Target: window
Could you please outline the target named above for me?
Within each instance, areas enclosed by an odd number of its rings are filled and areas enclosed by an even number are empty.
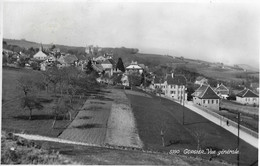
[[[208,104],[210,104],[210,100],[208,100]]]
[[[216,100],[216,104],[218,104],[218,100]]]
[[[173,94],[173,91],[170,91],[171,94]]]
[[[212,98],[212,104],[214,104],[214,100]]]
[[[174,84],[174,90],[176,88]]]
[[[203,100],[203,104],[205,104],[205,100]]]

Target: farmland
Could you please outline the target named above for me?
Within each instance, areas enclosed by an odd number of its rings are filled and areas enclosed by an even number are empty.
[[[236,149],[237,147],[236,140],[235,136],[224,129],[218,126],[199,115],[180,105],[176,103],[166,99],[157,97],[158,96],[151,96],[154,98],[143,97],[139,95],[127,94],[127,95],[131,102],[133,108],[133,112],[137,122],[137,126],[141,140],[143,141],[145,149],[152,149],[162,151],[168,151],[171,149],[176,149],[182,151],[186,148],[193,149],[197,149],[197,145],[196,140],[198,139],[195,135],[196,131],[202,131],[203,138],[201,141],[201,148],[205,149],[210,148],[218,150],[225,149]],[[240,160],[242,165],[248,165],[252,163],[257,160],[257,149],[251,146],[242,140],[240,140]],[[219,160],[224,160],[231,163],[236,163],[236,155],[221,155],[213,157]],[[164,137],[166,146],[163,148],[160,134],[160,130],[163,126],[163,124],[167,124],[165,135]],[[184,120],[186,125],[182,125],[182,112],[184,109],[185,116]],[[200,156],[208,159],[213,156],[207,155]]]
[[[30,133],[48,136],[56,137],[72,122],[69,120],[58,120],[53,129],[52,127],[53,119],[53,114],[52,109],[54,105],[56,98],[51,94],[46,93],[43,91],[37,94],[38,99],[41,100],[44,107],[44,109],[39,111],[37,110],[33,110],[33,115],[32,120],[28,120],[28,116],[29,112],[28,110],[23,110],[20,105],[21,101],[22,94],[20,92],[17,88],[17,80],[19,77],[24,75],[39,76],[39,71],[35,71],[23,69],[18,69],[20,70],[15,69],[3,68],[3,94],[2,117],[2,130],[5,130],[15,132],[21,132]],[[72,111],[72,117],[75,117],[78,111],[82,104],[85,99],[78,99],[73,102],[73,105],[76,111]]]
[[[85,142],[90,144],[99,145],[103,145],[106,135],[108,116],[109,118],[112,101],[106,100],[95,99],[95,97],[86,101],[84,105],[79,112],[75,119],[68,127],[59,137],[60,138],[68,140],[72,140],[78,142]],[[105,93],[109,93],[111,92],[107,92]]]
[[[237,121],[237,113],[240,112],[241,114],[241,125],[243,125],[248,128],[257,132],[258,132],[259,120],[259,116],[258,118],[259,112],[259,108],[257,107],[248,106],[238,103],[226,100],[223,99],[220,104],[221,110],[219,111],[214,111],[217,113],[230,119],[234,121]]]

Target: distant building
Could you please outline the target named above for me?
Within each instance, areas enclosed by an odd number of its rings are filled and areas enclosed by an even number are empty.
[[[253,88],[253,91],[259,93],[259,83],[251,83],[250,86],[252,90]]]
[[[34,59],[41,60],[45,60],[49,57],[47,55],[40,50],[33,56]]]
[[[121,79],[122,85],[127,86],[129,86],[129,80],[127,75],[125,74],[123,74]]]
[[[259,96],[249,89],[245,89],[243,90],[236,95],[236,101],[239,103],[247,105],[259,105]]]
[[[209,108],[216,110],[219,110],[220,98],[216,93],[210,86],[211,85],[202,85],[192,94],[193,98],[193,103],[204,107]]]
[[[226,99],[229,95],[229,89],[225,86],[222,84],[219,85],[219,83],[215,89],[214,89],[216,93],[221,97],[219,98],[223,98]]]
[[[61,55],[58,59],[57,61],[60,63],[59,67],[65,67],[73,65],[75,65],[78,59],[75,55],[67,54],[65,55]]]
[[[208,79],[205,78],[201,76],[198,76],[196,79],[195,83],[193,84],[201,85],[206,84],[207,86],[208,82]]]
[[[161,89],[164,95],[165,93],[165,89],[164,78],[160,78],[156,76],[155,76],[152,82],[152,84],[151,88],[155,90]]]
[[[109,77],[113,75],[114,67],[115,67],[115,63],[113,59],[107,59],[101,63],[102,68],[104,69],[105,73],[108,73],[109,75]]]
[[[132,73],[133,72],[141,74],[143,73],[144,69],[145,68],[141,67],[143,65],[139,66],[141,65],[137,64],[137,62],[132,61],[131,64],[126,67],[126,73]]]
[[[93,60],[99,63],[101,63],[106,60],[109,59],[104,56],[101,55],[95,58],[94,56]]]
[[[164,81],[165,89],[165,96],[172,98],[176,100],[178,100],[182,101],[183,99],[186,100],[187,100],[187,94],[185,93],[186,85],[186,80],[184,76],[182,76],[174,75],[173,73],[171,74],[166,76],[165,83]]]

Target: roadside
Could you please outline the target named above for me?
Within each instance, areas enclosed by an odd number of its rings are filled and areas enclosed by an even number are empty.
[[[223,117],[221,118],[217,118],[217,117],[212,115],[207,112],[202,110],[202,109],[195,106],[194,106],[192,102],[189,102],[184,106],[195,112],[206,118],[212,122],[220,126],[228,131],[232,133],[236,136],[238,135],[238,130],[237,123],[232,121],[228,119]],[[240,129],[240,138],[247,142],[248,143],[256,148],[258,148],[258,138],[250,134],[249,135],[249,130],[251,129],[247,129],[248,131],[248,132],[243,131],[245,130]],[[227,120],[230,123],[228,124],[227,125]],[[243,127],[242,125],[241,127]],[[253,132],[252,130],[251,132]]]
[[[180,150],[180,154],[186,148],[196,150],[198,146],[198,142],[199,140],[201,149],[210,149],[218,151],[225,150],[233,150],[237,149],[237,137],[228,131],[210,121],[202,116],[179,104],[170,100],[159,97],[152,94],[147,94],[153,97],[151,98],[139,95],[132,94],[127,94],[127,96],[131,102],[133,108],[133,112],[137,122],[137,126],[141,140],[143,141],[145,149],[152,149],[160,151]],[[258,149],[240,139],[240,165],[249,165],[258,160]],[[223,160],[233,164],[237,162],[237,154],[226,154],[218,156],[210,155],[195,155],[185,154],[188,156],[195,156],[215,160]],[[165,123],[167,127],[164,135],[165,147],[163,147],[160,133],[160,129]],[[137,92],[146,94],[146,93],[139,91]],[[184,125],[182,124],[184,118]]]

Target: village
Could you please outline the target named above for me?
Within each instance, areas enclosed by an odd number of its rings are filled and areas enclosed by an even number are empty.
[[[108,84],[120,84],[128,88],[134,85],[140,85],[150,91],[159,94],[177,101],[187,101],[188,94],[187,91],[187,78],[183,75],[175,75],[174,70],[164,76],[159,76],[149,71],[148,66],[133,61],[125,67],[121,58],[120,57],[116,63],[116,59],[113,59],[113,53],[104,53],[103,55],[99,53],[102,49],[97,47],[89,46],[86,47],[85,54],[77,55],[61,52],[59,48],[43,49],[42,45],[41,45],[38,52],[30,58],[30,55],[27,55],[21,52],[14,52],[4,49],[2,53],[4,60],[3,61],[3,65],[12,66],[19,66],[19,63],[23,63],[23,67],[31,69],[45,71],[49,68],[55,66],[59,68],[74,66],[85,72],[87,68],[91,68],[96,71],[99,75],[97,79],[98,82],[102,82]],[[193,84],[196,86],[195,92],[191,94],[193,102],[201,106],[217,110],[219,111],[221,99],[227,100],[232,92],[225,85],[221,83],[214,87],[208,83],[208,79],[202,76],[198,76]],[[250,84],[249,88],[244,85],[244,89],[236,92],[235,100],[231,100],[244,105],[259,106],[259,85]],[[130,80],[133,73],[134,73],[140,76],[139,80]],[[120,82],[113,82],[113,75],[121,78]],[[94,56],[94,49],[98,51]]]
[[[0,33],[2,38],[1,49],[2,53],[1,146],[1,164],[44,165],[157,165],[214,166],[258,166],[259,147],[259,74],[258,37],[258,9],[254,5],[242,3],[208,3],[136,2],[70,1],[66,2],[58,1],[24,2],[18,3],[6,0],[3,4],[3,27]]]
[[[61,97],[58,101],[55,111],[55,119],[51,128],[55,130],[55,126],[59,125],[60,121],[56,120],[60,115],[69,113],[69,118],[68,125],[78,124],[76,112],[72,112],[65,107],[61,107],[62,103],[66,103],[67,94],[70,98],[67,102],[72,103],[77,100],[77,94],[83,100],[87,93],[81,90],[84,80],[78,79],[77,73],[82,72],[95,77],[86,77],[86,79],[91,79],[93,83],[88,83],[85,87],[91,86],[96,88],[95,82],[110,89],[123,89],[127,95],[136,95],[147,96],[154,95],[160,98],[154,100],[162,102],[162,98],[166,99],[179,104],[177,111],[183,112],[174,116],[181,116],[178,122],[183,125],[191,123],[188,114],[189,111],[184,111],[184,107],[201,116],[231,133],[254,147],[258,147],[258,127],[259,87],[252,88],[252,84],[248,84],[239,90],[233,91],[222,82],[217,82],[216,86],[210,84],[207,77],[199,74],[193,83],[190,76],[176,72],[182,68],[171,68],[163,75],[159,75],[150,71],[148,66],[141,64],[136,61],[126,62],[120,56],[117,60],[113,56],[113,52],[105,52],[101,53],[102,48],[90,46],[86,46],[84,54],[73,54],[66,52],[61,52],[59,48],[53,47],[49,49],[44,49],[42,45],[39,45],[39,50],[33,55],[27,55],[21,52],[14,52],[10,50],[4,49],[2,53],[3,57],[3,67],[36,71],[43,72],[44,78],[42,83],[39,79],[35,85],[40,84],[48,85],[47,90],[51,88],[49,84],[56,79],[51,75],[47,75],[61,70],[60,75],[56,73],[57,86],[53,91],[57,97],[56,89],[59,88]],[[109,131],[108,129],[103,132],[93,130],[93,133],[85,129],[83,133],[74,133],[65,129],[59,138],[81,142],[85,139],[84,142],[97,144],[99,145],[104,143],[116,146],[130,146],[134,147],[137,145],[129,144],[120,141],[112,134],[119,129],[111,130],[112,138],[107,138],[110,142],[103,142],[100,133],[104,133]],[[163,147],[167,144],[164,139],[165,129],[160,129]],[[114,123],[121,121],[119,117],[113,122],[103,125],[116,125]],[[198,133],[195,137],[199,140],[204,137],[202,133]],[[31,111],[40,108],[28,105]],[[37,100],[31,100],[29,96],[25,95],[30,101],[37,104]],[[35,113],[31,112],[29,119],[33,119]],[[142,142],[139,141],[137,148],[143,147]],[[74,79],[82,82],[74,83],[69,81]],[[119,95],[119,92],[112,90],[110,96],[115,93]],[[23,86],[29,86],[27,82],[23,82]],[[98,134],[100,136],[93,139],[91,137]],[[120,139],[128,140],[129,136]],[[109,118],[109,114],[101,116]],[[75,138],[76,135],[81,137],[81,139]],[[98,114],[94,114],[93,117],[98,117]],[[87,134],[91,139],[86,138]],[[137,136],[136,140],[141,140]],[[176,151],[180,154],[180,149]],[[32,92],[28,89],[29,94]],[[96,103],[105,101],[101,100]],[[115,143],[115,139],[119,141]],[[198,144],[198,147],[202,146]],[[128,118],[133,119],[133,117]]]

